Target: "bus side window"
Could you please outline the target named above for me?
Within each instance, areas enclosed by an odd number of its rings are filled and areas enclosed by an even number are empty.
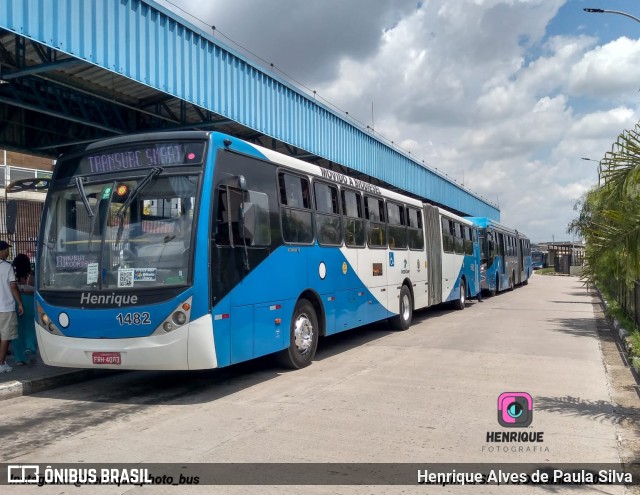
[[[462,230],[463,226],[457,222],[453,222],[454,228],[454,232],[455,254],[464,254],[464,245],[463,232]]]
[[[386,234],[386,227],[384,209],[384,200],[372,197],[365,196],[365,211],[368,222],[368,243],[370,247],[386,247],[387,243]]]
[[[445,217],[441,217],[442,231],[442,245],[443,251],[449,253],[453,253],[455,249],[454,244],[453,226],[453,222]]]
[[[338,192],[337,187],[320,182],[314,182],[314,187],[316,207],[316,223],[318,242],[321,245],[340,245],[342,241],[341,225],[339,212]]]
[[[413,208],[408,208],[408,240],[409,248],[413,250],[420,250],[424,249],[424,236],[422,222],[422,216],[420,211]]]
[[[389,247],[396,249],[406,249],[407,245],[406,216],[405,211],[405,207],[394,203],[387,202],[388,233],[389,237]]]
[[[342,197],[343,225],[346,246],[351,247],[364,247],[365,243],[365,232],[364,215],[362,205],[362,199],[360,193],[346,189],[342,189],[341,193]]]
[[[288,173],[281,172],[278,177],[280,190],[280,201],[281,205],[280,209],[283,240],[288,243],[312,244],[313,240],[313,229],[310,192],[308,179]]]

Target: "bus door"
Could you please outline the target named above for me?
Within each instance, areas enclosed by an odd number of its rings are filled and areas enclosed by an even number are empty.
[[[499,253],[501,260],[500,273],[502,277],[506,272],[506,266],[507,262],[506,257],[505,241],[505,237],[503,233],[498,233],[498,245]],[[500,285],[502,286],[502,282]]]
[[[220,163],[220,171],[233,164],[234,174],[220,172],[218,177],[222,177],[214,191],[212,218],[211,268],[212,314],[218,361],[222,365],[235,363],[282,349],[283,344],[283,332],[273,328],[274,319],[283,317],[287,308],[278,302],[282,295],[281,284],[272,284],[268,277],[269,270],[266,261],[272,249],[272,232],[280,233],[271,229],[270,210],[276,211],[275,188],[254,171],[253,160],[229,154],[224,156]],[[202,275],[196,266],[196,276]],[[273,190],[267,189],[267,183]]]
[[[520,239],[518,235],[517,247],[518,251],[518,273],[517,278],[518,276],[517,284],[521,284],[526,278],[524,258],[524,239]]]
[[[443,245],[442,241],[440,217],[438,208],[425,203],[423,208],[425,219],[425,250],[427,274],[428,306],[442,303],[442,259],[443,255],[442,250]]]

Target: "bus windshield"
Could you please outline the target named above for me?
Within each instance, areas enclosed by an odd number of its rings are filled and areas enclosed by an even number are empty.
[[[145,176],[123,180],[95,180],[89,183],[78,180],[61,188],[52,187],[48,205],[45,211],[41,261],[39,265],[38,287],[45,290],[112,290],[131,288],[148,288],[188,284],[192,279],[189,262],[194,218],[195,200],[199,175],[176,175],[162,176],[162,168],[154,168]]]

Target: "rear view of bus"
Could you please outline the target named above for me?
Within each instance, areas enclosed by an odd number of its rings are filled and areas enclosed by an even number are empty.
[[[191,369],[216,367],[211,324],[205,298],[193,298],[194,293],[207,293],[207,277],[195,277],[194,264],[207,264],[206,247],[198,249],[197,229],[199,196],[205,168],[207,133],[149,134],[140,139],[120,138],[88,146],[81,152],[65,156],[57,163],[48,195],[39,238],[36,303],[36,331],[43,359],[49,365],[76,367],[121,367],[131,369]]]

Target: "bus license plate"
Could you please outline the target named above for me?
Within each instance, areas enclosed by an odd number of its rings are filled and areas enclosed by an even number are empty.
[[[93,352],[92,354],[93,364],[121,365],[121,353],[117,352]]]

